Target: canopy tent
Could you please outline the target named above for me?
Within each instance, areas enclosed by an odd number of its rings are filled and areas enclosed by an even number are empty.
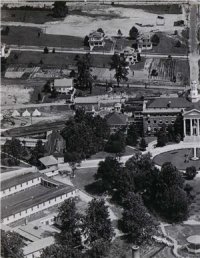
[[[35,109],[33,113],[32,114],[33,117],[37,117],[41,116],[41,113],[37,110],[39,109]]]
[[[30,117],[31,116],[30,112],[28,112],[27,108],[22,114],[23,117]]]
[[[12,114],[12,117],[19,117],[20,115],[20,113],[16,110],[14,110]]]

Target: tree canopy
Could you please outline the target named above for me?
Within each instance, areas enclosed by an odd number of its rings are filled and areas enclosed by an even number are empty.
[[[24,257],[23,250],[24,245],[25,245],[20,235],[14,232],[1,230],[1,253],[2,257],[7,258],[22,258]]]
[[[109,152],[110,153],[115,153],[117,157],[118,156],[119,156],[125,151],[126,143],[126,139],[124,133],[121,131],[116,132],[115,134],[111,134],[105,146],[105,151]]]
[[[119,222],[119,226],[120,228],[126,235],[127,240],[132,243],[139,245],[144,244],[144,243],[149,241],[154,232],[155,232],[156,228],[155,222],[144,205],[142,199],[139,195],[134,194],[133,192],[129,192],[126,197],[123,204],[124,209],[122,214],[122,218]]]
[[[68,246],[58,244],[54,244],[44,249],[40,257],[41,258],[66,258],[66,254],[68,258],[83,258],[83,255],[80,250],[73,248],[68,247]]]
[[[136,146],[137,145],[139,136],[137,132],[136,128],[134,124],[131,124],[128,129],[127,132],[127,136],[126,141],[127,145],[134,146]]]
[[[117,54],[114,54],[111,59],[110,68],[110,70],[115,70],[115,74],[114,77],[116,78],[118,86],[119,86],[119,84],[122,80],[127,81],[128,79],[127,75],[128,77],[127,63],[124,57],[125,56],[121,56]]]
[[[89,114],[85,114],[83,110],[79,110],[74,117],[68,120],[65,127],[61,133],[66,142],[66,152],[77,153],[79,154],[80,159],[84,159],[89,157],[93,154],[104,149],[105,142],[104,140],[108,138],[110,131],[105,119],[104,119],[99,116],[94,117]]]
[[[114,233],[109,216],[108,208],[105,204],[105,201],[102,199],[94,199],[89,203],[88,208],[86,211],[85,222],[85,229],[86,243],[89,243],[89,245],[94,244],[95,241],[102,240],[107,242],[111,242],[112,238],[114,235]]]
[[[138,29],[134,26],[130,29],[129,34],[130,38],[134,40],[136,40],[138,38],[139,34]]]
[[[66,5],[66,1],[55,1],[53,5],[53,16],[56,17],[61,18],[65,17],[68,13],[68,7]]]
[[[81,219],[81,215],[77,212],[75,202],[76,201],[72,198],[66,200],[65,201],[59,208],[59,212],[57,217],[56,218],[56,222],[60,228],[61,232],[56,234],[56,239],[57,243],[70,248],[80,248],[82,244],[81,241],[81,222],[80,224]]]

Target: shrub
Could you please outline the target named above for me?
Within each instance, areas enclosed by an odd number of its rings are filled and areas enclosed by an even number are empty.
[[[196,175],[197,174],[196,167],[192,166],[191,167],[187,167],[186,170],[185,176],[187,180],[191,180],[194,179],[194,178]]]
[[[44,49],[44,53],[47,54],[49,53],[49,50],[46,46]]]
[[[160,40],[159,36],[156,34],[154,34],[151,39],[151,41],[153,45],[153,46],[157,46],[159,44]]]
[[[139,34],[138,29],[137,28],[133,26],[130,30],[129,33],[130,38],[136,40],[138,38]]]

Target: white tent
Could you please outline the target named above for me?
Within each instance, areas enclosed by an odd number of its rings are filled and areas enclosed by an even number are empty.
[[[37,117],[41,116],[41,113],[37,110],[39,109],[35,109],[33,113],[32,114],[33,117]]]
[[[22,114],[23,117],[30,117],[32,115],[28,112],[27,108]]]
[[[16,110],[14,110],[11,116],[14,117],[19,117],[20,115],[20,113]]]

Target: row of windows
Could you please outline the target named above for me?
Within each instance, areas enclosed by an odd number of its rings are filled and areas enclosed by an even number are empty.
[[[162,123],[169,124],[169,121],[167,120],[164,122],[163,120],[159,120],[159,124],[164,124]],[[158,121],[156,120],[155,120],[153,121],[155,125]],[[171,120],[171,124],[174,124],[174,120]],[[151,124],[151,122],[152,121],[148,120],[148,124]]]
[[[63,199],[63,195],[62,196],[61,194],[60,199]],[[28,212],[28,210],[25,210],[26,215]],[[49,205],[51,202],[51,200],[49,200]],[[33,207],[32,206],[31,211],[33,211]],[[20,217],[21,216],[21,212],[19,212]],[[9,221],[9,217],[8,216],[7,221]],[[45,203],[43,203],[43,206],[45,206]],[[37,205],[37,208],[39,208],[39,205]],[[58,198],[55,198],[55,202],[56,200]],[[15,219],[15,214],[13,216]]]
[[[28,185],[30,181],[28,181],[27,180],[26,185]],[[19,185],[16,185],[15,188],[16,190]],[[11,188],[8,188],[9,193],[11,190]],[[37,178],[37,181],[40,181],[40,178]],[[34,180],[36,179],[31,180],[32,183],[34,183]],[[20,184],[20,187],[24,186],[22,185],[24,184]],[[5,194],[5,190],[3,190],[3,194]]]

